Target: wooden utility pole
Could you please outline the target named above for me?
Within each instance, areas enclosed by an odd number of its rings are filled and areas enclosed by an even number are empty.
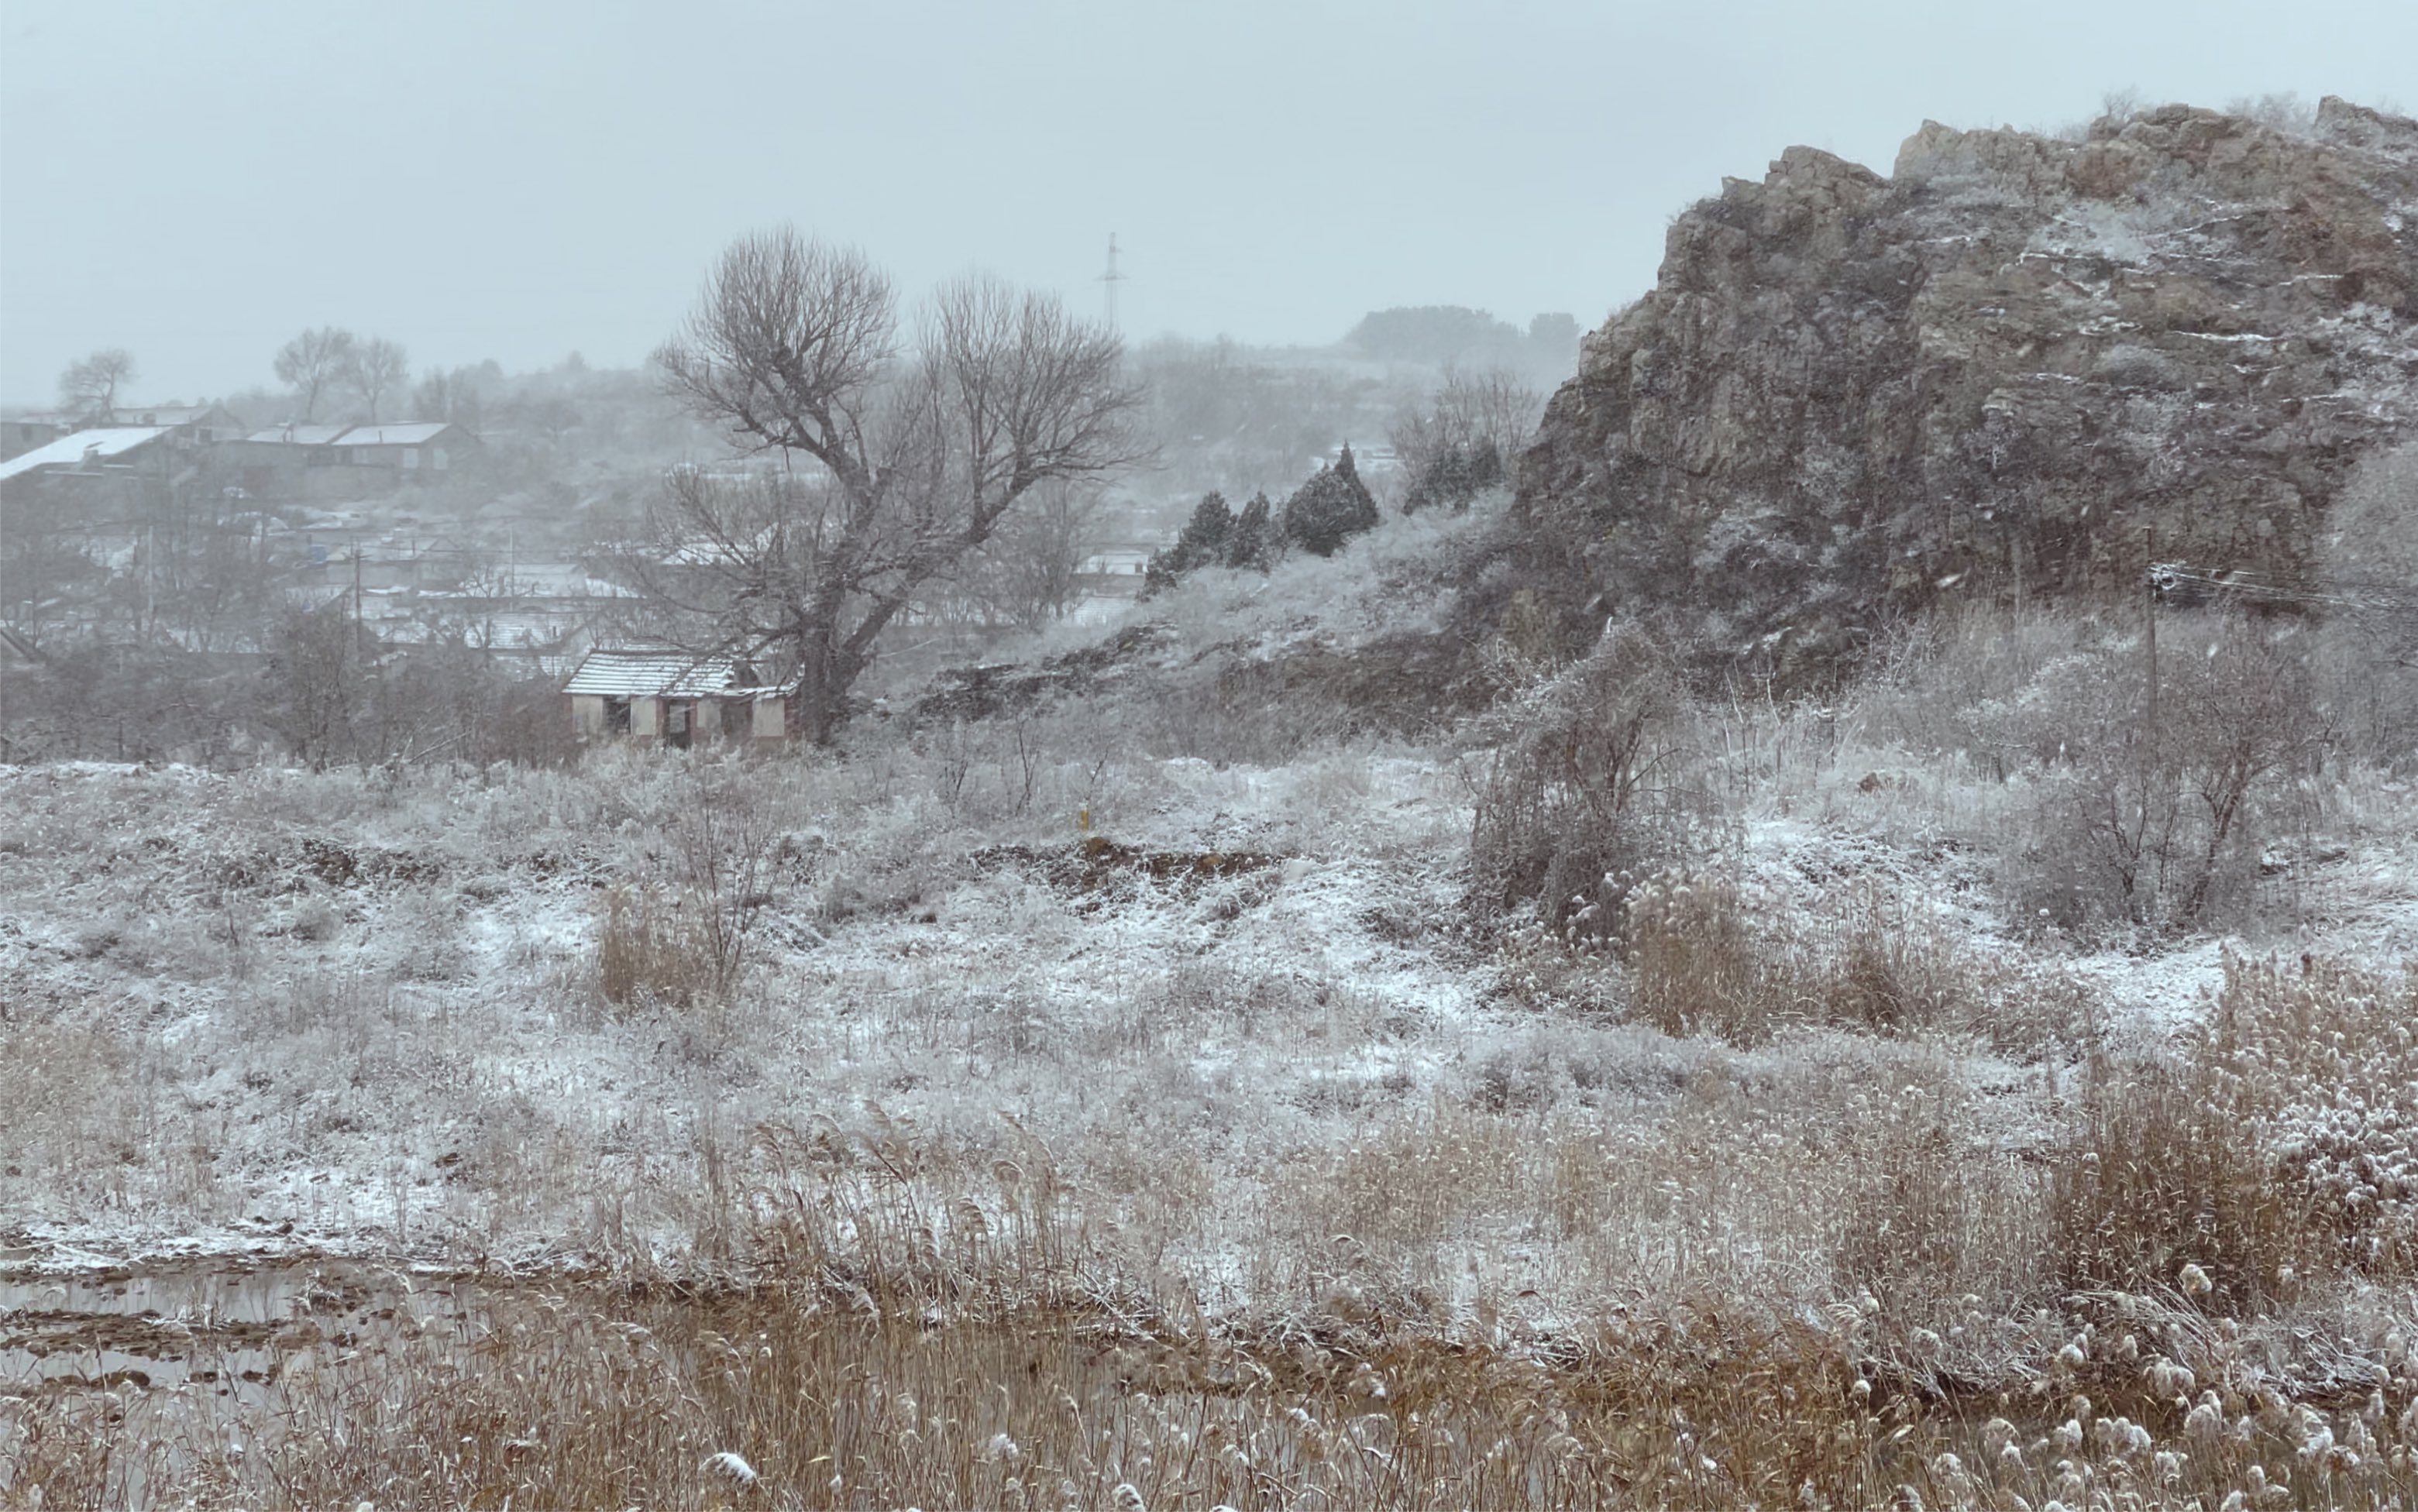
[[[2145,556],[2143,580],[2145,598],[2145,642],[2148,681],[2146,717],[2149,734],[2154,740],[2159,719],[2159,676],[2156,637],[2158,595],[2153,526],[2144,526]]]

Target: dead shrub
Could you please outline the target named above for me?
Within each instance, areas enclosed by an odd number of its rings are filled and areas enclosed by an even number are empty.
[[[2382,975],[2335,961],[2303,957],[2297,966],[2229,958],[2211,1051],[2239,1099],[2253,1109],[2272,1180],[2297,1196],[2334,1261],[2373,1275],[2418,1275],[2418,979]]]
[[[670,879],[664,885],[617,888],[608,893],[598,945],[599,983],[606,1001],[624,1006],[651,1001],[684,1006],[728,1000],[751,963],[756,913],[773,900],[783,833],[773,808],[742,771],[698,766],[688,770],[660,824]]]
[[[1634,1016],[1675,1038],[1708,1031],[1739,1045],[1768,1040],[1783,1005],[1786,986],[1768,941],[1757,939],[1748,929],[1735,882],[1721,874],[1673,872],[1659,874],[1632,891],[1626,900],[1626,950],[1631,975],[1631,1006]]]
[[[1489,722],[1493,743],[1478,783],[1472,842],[1476,885],[1488,903],[1500,909],[1533,903],[1550,932],[1566,938],[1604,939],[1616,933],[1628,887],[1684,850],[1708,842],[1716,807],[1695,764],[1695,717],[1670,649],[1634,626],[1615,624],[1585,659],[1531,686]]]
[[[2285,831],[2297,776],[2310,768],[2324,748],[2306,668],[2293,650],[2240,614],[2163,615],[2155,673],[2143,648],[2104,645],[2073,652],[2047,664],[2018,697],[1984,712],[1999,749],[2023,753],[2032,798],[2028,837],[2008,868],[2013,901],[2021,914],[2076,928],[2110,922],[2183,930],[2239,914],[2251,900],[2265,843]]]
[[[1976,996],[1974,968],[1950,945],[1940,931],[1919,917],[1903,899],[1868,886],[1852,920],[1828,933],[1815,946],[1814,966],[1825,1019],[1889,1033],[1911,1032],[1969,1016]]]
[[[2370,455],[2351,475],[2330,511],[2327,529],[2318,542],[2318,567],[2327,588],[2327,618],[2317,634],[2314,657],[2328,713],[2350,753],[2406,773],[2418,764],[2418,440]]]
[[[2201,1061],[2184,1066],[2120,1065],[2094,1057],[2083,1092],[2081,1125],[2051,1157],[2051,1244],[2060,1282],[2070,1289],[2150,1291],[2176,1285],[2185,1264],[2196,1266],[2214,1282],[2212,1306],[2242,1312],[2273,1296],[2283,1274],[2309,1259],[2305,1205],[2268,1180],[2257,1140],[2243,1121],[2248,1112]]]
[[[1926,1077],[1896,1083],[1883,1095],[1852,1106],[1832,1138],[1850,1173],[1831,1253],[1834,1280],[1844,1294],[1868,1293],[1877,1301],[1880,1317],[1905,1327],[1956,1316],[1982,1297],[2004,1306],[2012,1298],[2034,1294],[2038,1248],[2038,1177],[2019,1162],[1974,1144],[1970,1095],[1951,1063],[1942,1061]]]

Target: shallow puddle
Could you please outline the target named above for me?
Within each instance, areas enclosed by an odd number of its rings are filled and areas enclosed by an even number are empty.
[[[208,1386],[217,1394],[253,1400],[272,1381],[431,1335],[453,1336],[468,1348],[485,1332],[488,1288],[473,1278],[423,1275],[344,1261],[308,1260],[266,1264],[198,1260],[163,1267],[52,1275],[0,1275],[0,1390],[15,1395],[125,1387]]]

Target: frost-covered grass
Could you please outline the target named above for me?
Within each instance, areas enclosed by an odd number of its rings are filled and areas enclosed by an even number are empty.
[[[700,1333],[649,1383],[583,1343],[480,1380],[498,1423],[628,1412],[634,1484],[684,1484],[711,1448],[737,1448],[819,1505],[771,1392],[845,1396],[819,1364],[833,1312],[939,1330],[940,1353],[882,1367],[926,1403],[1058,1328],[1282,1384],[1165,1405],[1196,1458],[1152,1488],[1235,1495],[1201,1459],[1210,1425],[1292,1478],[1261,1499],[1385,1499],[1331,1458],[1371,1413],[1456,1426],[1396,1465],[1483,1502],[1511,1463],[1541,1504],[1589,1504],[1575,1487],[1633,1483],[1676,1504],[1794,1498],[1796,1475],[1846,1505],[1915,1483],[1934,1505],[2134,1491],[2201,1500],[2289,1483],[2298,1504],[2383,1504],[2407,1485],[2414,1311],[2407,952],[2418,937],[2410,793],[2358,766],[2314,796],[2219,931],[2041,919],[2019,907],[2022,848],[2058,841],[2028,787],[2046,753],[2002,738],[2043,673],[2106,634],[2049,619],[1954,627],[1830,708],[1699,705],[1676,744],[1707,809],[1659,868],[1626,882],[1618,927],[1555,930],[1474,895],[1471,840],[1486,756],[1453,741],[1298,741],[1281,764],[1201,760],[1154,712],[1154,677],[976,724],[865,723],[846,754],[750,761],[604,749],[574,770],[209,774],[88,765],[0,770],[0,1244],[44,1266],[166,1253],[318,1250],[769,1286],[784,1306],[750,1321],[787,1344],[709,1391]],[[1144,612],[1173,626],[1155,670],[1207,680],[1197,659],[1416,624],[1434,604],[1373,554],[1343,610],[1323,616],[1299,585],[1205,578]],[[1121,1390],[1062,1360],[997,1425],[1101,1505],[1137,1460],[1048,1425],[1056,1388],[1090,1413]],[[938,1459],[870,1457],[882,1496],[987,1496],[1006,1473],[966,1411]],[[381,1430],[451,1443],[460,1398],[433,1391]],[[1409,1374],[1375,1398],[1350,1362]]]
[[[1123,1262],[1231,1309],[1314,1303],[1344,1235],[1357,1273],[1453,1319],[1493,1292],[1536,1289],[1540,1316],[1571,1316],[1580,1292],[1716,1265],[1815,1291],[1837,1215],[1782,1174],[1729,1215],[1680,1214],[1636,1155],[1676,1126],[1700,1126],[1708,1164],[1752,1148],[1755,1123],[1893,1094],[1905,1076],[1945,1081],[1967,1050],[1817,1032],[1742,1051],[1542,1011],[1512,993],[1461,897],[1467,801],[1452,767],[1430,753],[1364,745],[1269,771],[1176,761],[1052,765],[1036,800],[977,759],[950,803],[930,791],[958,754],[881,756],[721,768],[616,753],[580,772],[360,778],[45,769],[13,773],[0,880],[14,899],[7,1047],[33,1092],[0,1138],[7,1207],[47,1241],[96,1247],[241,1242],[266,1224],[323,1242],[469,1259],[563,1248],[652,1264],[715,1250],[778,1138],[911,1132],[922,1166],[988,1203],[991,1168],[1040,1139]],[[599,976],[599,944],[617,890],[677,885],[679,831],[714,804],[750,810],[771,859],[750,921],[748,974],[726,1000],[613,1001]],[[1093,862],[1075,815],[1088,808],[1093,835],[1132,849]],[[1182,867],[1205,855],[1246,857],[1232,872],[1196,876]],[[1639,1239],[1653,1223],[1731,1236]]]

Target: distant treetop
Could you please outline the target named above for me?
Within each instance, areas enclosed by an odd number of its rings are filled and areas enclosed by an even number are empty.
[[[1525,330],[1481,309],[1441,306],[1396,307],[1365,315],[1347,335],[1344,344],[1375,359],[1436,365],[1508,365],[1534,372],[1566,370],[1575,359],[1579,335],[1579,322],[1568,313],[1544,313],[1532,318]]]
[[[1363,317],[1346,337],[1346,343],[1370,356],[1383,359],[1441,363],[1522,343],[1522,330],[1484,311],[1466,307],[1442,306],[1400,307],[1374,312]]]

